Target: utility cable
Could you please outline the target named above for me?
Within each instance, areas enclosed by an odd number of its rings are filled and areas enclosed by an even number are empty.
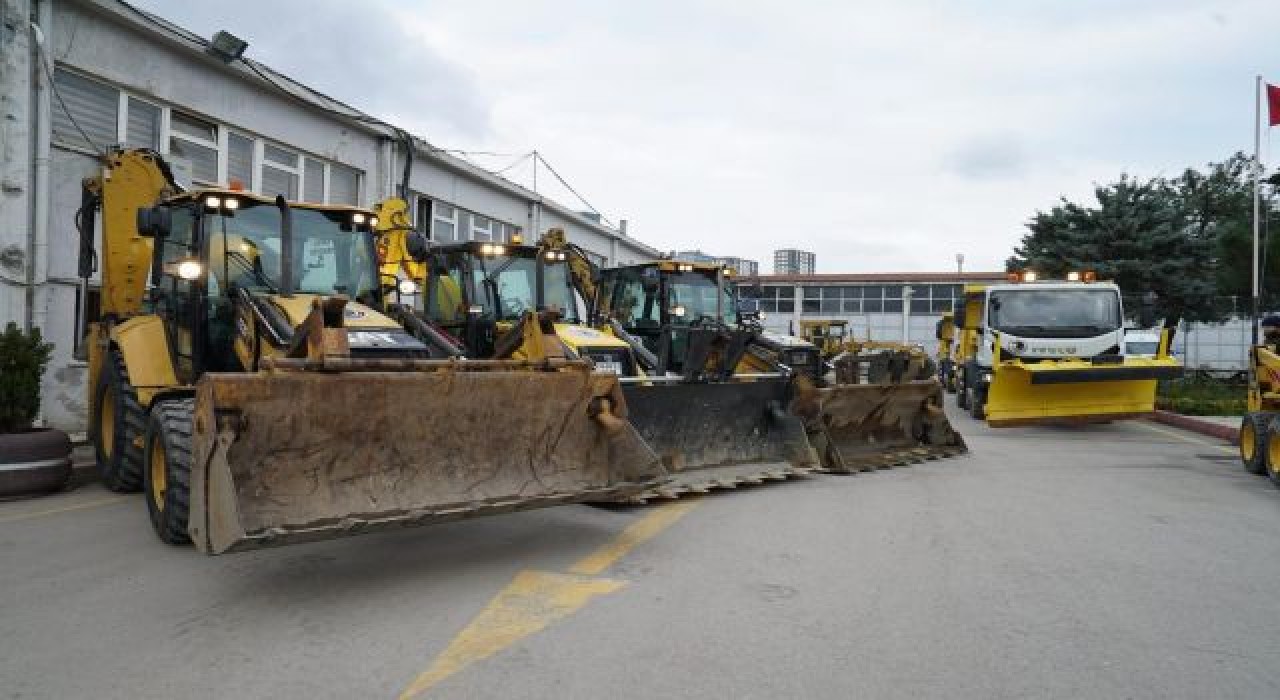
[[[535,151],[533,156],[544,165],[561,184],[604,222],[613,228],[618,228],[594,206],[573,188],[551,165],[539,152]]]

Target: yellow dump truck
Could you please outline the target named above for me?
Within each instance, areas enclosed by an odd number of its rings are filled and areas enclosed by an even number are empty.
[[[965,327],[974,327],[976,346],[964,367],[961,391],[971,415],[996,427],[1060,420],[1093,421],[1135,417],[1153,412],[1157,380],[1181,377],[1182,367],[1168,352],[1166,335],[1155,358],[1123,355],[1124,318],[1120,289],[1114,283],[1093,281],[1090,275],[1074,273],[1065,281],[1038,281],[1034,274],[1023,274],[1005,284],[988,285],[981,291],[978,308],[970,309],[966,292]]]
[[[109,153],[100,174],[86,180],[76,222],[81,234],[80,274],[85,285],[101,260],[101,319],[88,326],[90,430],[102,479],[114,491],[141,491],[158,537],[174,544],[189,542],[210,554],[582,501],[623,498],[650,488],[664,477],[660,463],[625,420],[625,402],[615,377],[592,372],[589,363],[575,360],[464,362],[444,358],[385,315],[375,245],[376,215],[367,209],[290,202],[232,189],[179,187],[161,156],[145,149]],[[96,222],[101,221],[101,249],[95,247]]]

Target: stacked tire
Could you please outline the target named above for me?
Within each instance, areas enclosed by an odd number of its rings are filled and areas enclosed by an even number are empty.
[[[70,479],[72,468],[70,439],[65,432],[49,429],[37,429],[16,433],[0,434],[0,498],[24,497],[48,493],[62,489]]]

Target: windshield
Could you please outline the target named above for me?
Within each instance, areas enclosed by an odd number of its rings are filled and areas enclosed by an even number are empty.
[[[688,323],[702,318],[719,319],[730,325],[737,324],[737,314],[729,287],[719,288],[714,277],[707,273],[694,271],[673,274],[668,279],[668,312],[672,314],[671,323]],[[683,308],[682,316],[672,310]],[[719,295],[720,304],[718,309],[716,300]]]
[[[530,256],[472,256],[476,303],[482,307],[486,316],[500,320],[517,320],[527,311],[537,310],[537,258]],[[543,262],[543,292],[542,309],[558,309],[566,321],[574,322],[578,320],[566,262]]]
[[[1113,289],[1021,289],[993,292],[990,298],[990,325],[997,330],[1028,337],[1090,337],[1119,329],[1121,324],[1119,294]]]
[[[345,213],[292,208],[292,220],[294,292],[320,294],[343,294],[352,298],[366,300],[376,294],[377,286],[372,236],[353,230],[347,222]],[[257,291],[278,292],[281,288],[281,213],[273,204],[246,204],[233,215],[208,215],[207,221],[210,250],[211,286],[219,289],[234,286]]]
[[[1158,345],[1158,341],[1128,341],[1125,345],[1125,353],[1131,355],[1153,355],[1157,353]]]

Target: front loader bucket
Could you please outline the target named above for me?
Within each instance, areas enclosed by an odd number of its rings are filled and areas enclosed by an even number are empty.
[[[625,499],[658,483],[664,473],[658,460],[625,420],[626,410],[615,376],[592,374],[585,363],[551,371],[503,369],[500,363],[413,361],[397,371],[356,371],[273,370],[255,374],[208,374],[198,383],[193,432],[190,534],[199,551],[212,554],[585,501]]]
[[[656,497],[673,497],[715,489],[782,479],[817,471],[818,465],[806,437],[802,420],[786,412],[789,385],[786,379],[765,378],[717,383],[685,383],[625,384],[623,389],[630,419],[642,438],[660,455],[671,480],[634,500]]]
[[[819,389],[801,386],[797,390],[797,403],[803,407],[799,411],[812,417],[807,423],[811,442],[821,457],[824,471],[844,473],[908,464],[960,454],[967,451],[964,441],[953,429],[943,410],[941,385],[934,379],[890,384],[835,385]]]
[[[1012,363],[998,367],[987,390],[986,417],[990,426],[997,427],[1064,421],[1085,422],[1130,418],[1152,413],[1155,408],[1157,380],[1181,376],[1182,369],[1173,358],[1125,358],[1122,363],[1102,366],[1079,360],[1030,364]]]

